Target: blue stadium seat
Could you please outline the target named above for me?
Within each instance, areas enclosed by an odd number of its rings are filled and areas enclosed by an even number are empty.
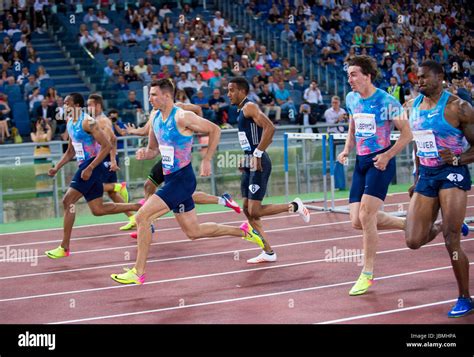
[[[7,94],[8,98],[8,102],[10,106],[18,102],[23,101],[21,90],[20,86],[16,84],[12,85],[7,85],[5,88],[5,93]]]
[[[12,113],[15,124],[19,131],[21,136],[29,136],[31,129],[31,122],[29,117],[28,108],[25,102],[18,102],[12,107],[13,113]]]

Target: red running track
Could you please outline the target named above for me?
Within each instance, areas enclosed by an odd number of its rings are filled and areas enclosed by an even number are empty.
[[[259,253],[259,249],[249,242],[229,237],[189,241],[179,229],[174,219],[161,219],[157,223],[147,267],[147,282],[141,286],[120,285],[111,280],[110,274],[120,272],[124,266],[132,266],[136,253],[136,241],[117,229],[121,224],[109,224],[74,228],[70,258],[51,260],[44,256],[44,251],[59,245],[62,230],[51,230],[0,235],[1,250],[29,249],[38,258],[36,262],[0,262],[0,323],[111,323],[115,324],[214,323],[283,323],[290,324],[331,323],[380,323],[385,324],[434,323],[474,323],[474,314],[460,319],[447,319],[446,314],[457,296],[457,287],[443,240],[439,237],[416,252],[406,248],[402,231],[384,231],[380,233],[374,285],[365,296],[349,297],[348,292],[360,273],[362,238],[360,232],[351,228],[348,215],[313,211],[311,223],[305,226],[297,215],[284,214],[263,219],[270,241],[278,255],[278,262],[269,264],[249,265],[245,261]],[[201,221],[215,221],[238,226],[245,217],[229,212],[199,215]],[[388,195],[385,211],[407,209],[408,198],[406,194]],[[474,261],[474,237],[471,233],[462,243],[466,254]],[[474,195],[469,196],[467,216],[474,216]],[[344,261],[329,261],[328,254],[335,252],[344,255]],[[347,204],[344,199],[337,204]]]

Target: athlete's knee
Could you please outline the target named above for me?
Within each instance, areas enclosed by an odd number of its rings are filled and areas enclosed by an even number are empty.
[[[407,247],[413,250],[415,250],[419,249],[423,245],[421,241],[410,236],[406,236],[406,243]]]
[[[192,240],[192,241],[197,239],[202,238],[202,236],[200,232],[200,230],[197,226],[197,228],[186,229],[184,232],[188,239]]]
[[[250,206],[248,209],[248,213],[249,215],[247,216],[248,218],[257,219],[261,217],[260,208],[261,207]]]
[[[146,180],[144,186],[145,191],[147,192],[151,192],[156,190],[156,186],[149,180]]]
[[[357,230],[361,230],[362,229],[362,225],[358,215],[356,214],[351,214],[350,216],[352,228]]]
[[[143,224],[151,224],[151,216],[147,213],[142,210],[139,210],[135,215],[135,219],[137,226],[140,225],[140,226]]]
[[[248,219],[251,218],[250,213],[248,208],[249,207],[244,205],[243,207],[243,211],[245,215]]]
[[[358,217],[361,224],[361,228],[365,225],[369,224],[374,218],[375,220],[376,210],[375,212],[367,205],[363,203],[361,203]]]
[[[446,224],[444,229],[443,230],[443,236],[445,241],[445,245],[447,249],[449,252],[453,252],[459,250],[460,246],[460,238],[461,234],[460,230],[453,227],[449,227],[449,226],[450,225]]]
[[[106,214],[105,209],[104,211],[103,206],[94,205],[89,207],[93,215],[96,216],[102,216]]]

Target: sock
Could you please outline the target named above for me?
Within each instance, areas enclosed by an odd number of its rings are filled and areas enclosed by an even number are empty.
[[[222,197],[218,197],[218,204],[221,205],[225,206],[226,204],[226,202],[224,198]]]
[[[291,202],[291,204],[293,207],[293,212],[296,212],[298,208],[298,206],[296,202]]]
[[[274,253],[273,249],[272,251],[268,252],[264,252],[268,255],[273,255]]]
[[[369,278],[372,279],[373,277],[373,273],[371,272],[363,272],[361,273],[365,275]]]
[[[115,185],[114,183],[114,192],[116,192],[120,191],[120,190],[122,186],[120,183],[116,183]]]

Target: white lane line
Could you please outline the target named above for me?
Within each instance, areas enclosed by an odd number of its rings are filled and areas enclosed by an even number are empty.
[[[447,300],[441,301],[425,304],[389,310],[369,314],[353,316],[353,317],[344,318],[333,320],[326,321],[315,323],[316,324],[333,324],[343,322],[373,317],[391,314],[398,313],[406,311],[414,310],[423,308],[428,307],[440,305],[450,303],[457,301],[457,299],[451,299]]]
[[[205,274],[185,277],[160,280],[156,281],[146,282],[145,286],[150,285],[157,284],[180,281],[184,281],[204,278],[229,275],[265,270],[299,266],[311,264],[328,262],[328,259],[318,259],[307,261],[299,262],[277,265],[255,268],[223,272],[219,273]],[[5,302],[25,300],[48,297],[92,292],[124,288],[136,288],[140,286],[136,285],[114,285],[105,287],[85,289],[72,291],[67,291],[19,297],[0,299],[0,303]],[[378,252],[376,254],[385,254],[409,250],[409,248],[399,248]],[[335,258],[333,259],[342,259],[358,257],[364,254],[353,254]],[[443,243],[432,244],[421,247],[423,248],[434,247],[444,245],[444,241]]]
[[[311,228],[328,226],[335,225],[339,225],[345,223],[350,223],[350,221],[343,221],[341,222],[334,222],[312,225],[308,225],[296,227],[289,227],[270,230],[267,230],[264,232],[269,233],[287,231],[306,229]],[[135,243],[134,245],[120,246],[116,247],[102,248],[89,250],[75,251],[71,252],[70,256],[77,254],[91,253],[125,249],[136,249],[137,245]],[[188,239],[184,240],[170,241],[152,243],[151,246],[160,245],[171,244],[187,242],[186,243],[192,242]],[[199,239],[199,241],[214,240],[223,239],[222,237],[220,238],[205,238]],[[46,258],[46,255],[42,255],[32,256],[28,259]],[[15,259],[11,259],[10,262],[23,259],[20,257]],[[234,239],[238,239],[235,236]]]
[[[109,237],[114,238],[124,236],[129,236],[130,232],[121,233],[117,232],[117,233],[98,235],[99,236],[88,236],[76,238],[72,237],[72,241],[88,240],[93,239],[104,238]],[[13,244],[4,245],[0,245],[0,248],[13,247],[29,245],[33,245],[51,243],[55,243],[63,241],[59,239],[60,240],[54,240],[34,242]],[[296,214],[291,214],[289,215],[278,216],[272,217],[266,217],[261,220],[265,221],[282,219],[291,218],[295,218],[302,219]],[[157,228],[157,233],[168,231],[179,231],[182,229],[178,226],[174,227],[166,228]],[[231,224],[240,224],[245,221],[245,217],[243,215],[241,220],[222,222],[218,223],[226,225]],[[311,215],[326,214],[330,212],[312,212]],[[159,227],[159,222],[154,226]]]
[[[344,282],[300,289],[263,294],[220,300],[199,303],[181,306],[174,306],[163,308],[148,310],[125,313],[92,317],[72,320],[53,322],[47,324],[63,324],[76,323],[88,321],[94,321],[114,318],[121,317],[141,315],[182,309],[198,307],[221,304],[255,299],[289,294],[294,293],[304,292],[317,290],[336,287],[347,285],[356,283],[353,281]],[[427,273],[453,268],[450,265],[445,267],[441,267],[416,271],[405,273],[391,275],[380,278],[376,280],[396,278],[404,276]]]
[[[93,270],[115,267],[120,267],[124,265],[124,261],[123,263],[80,268],[36,273],[32,273],[20,275],[0,277],[0,280],[13,279],[28,277],[50,275],[64,273]],[[260,251],[260,248],[249,248],[247,249],[233,250],[185,256],[150,260],[147,260],[147,264],[160,262],[180,260],[221,255],[230,254],[234,254],[237,252]],[[285,247],[308,244],[349,239],[362,238],[362,235],[354,235],[350,236],[344,236],[318,240],[302,241],[277,245],[273,245],[274,248]],[[378,233],[381,235],[396,233],[401,233],[403,231],[395,230],[393,231],[386,231]]]

